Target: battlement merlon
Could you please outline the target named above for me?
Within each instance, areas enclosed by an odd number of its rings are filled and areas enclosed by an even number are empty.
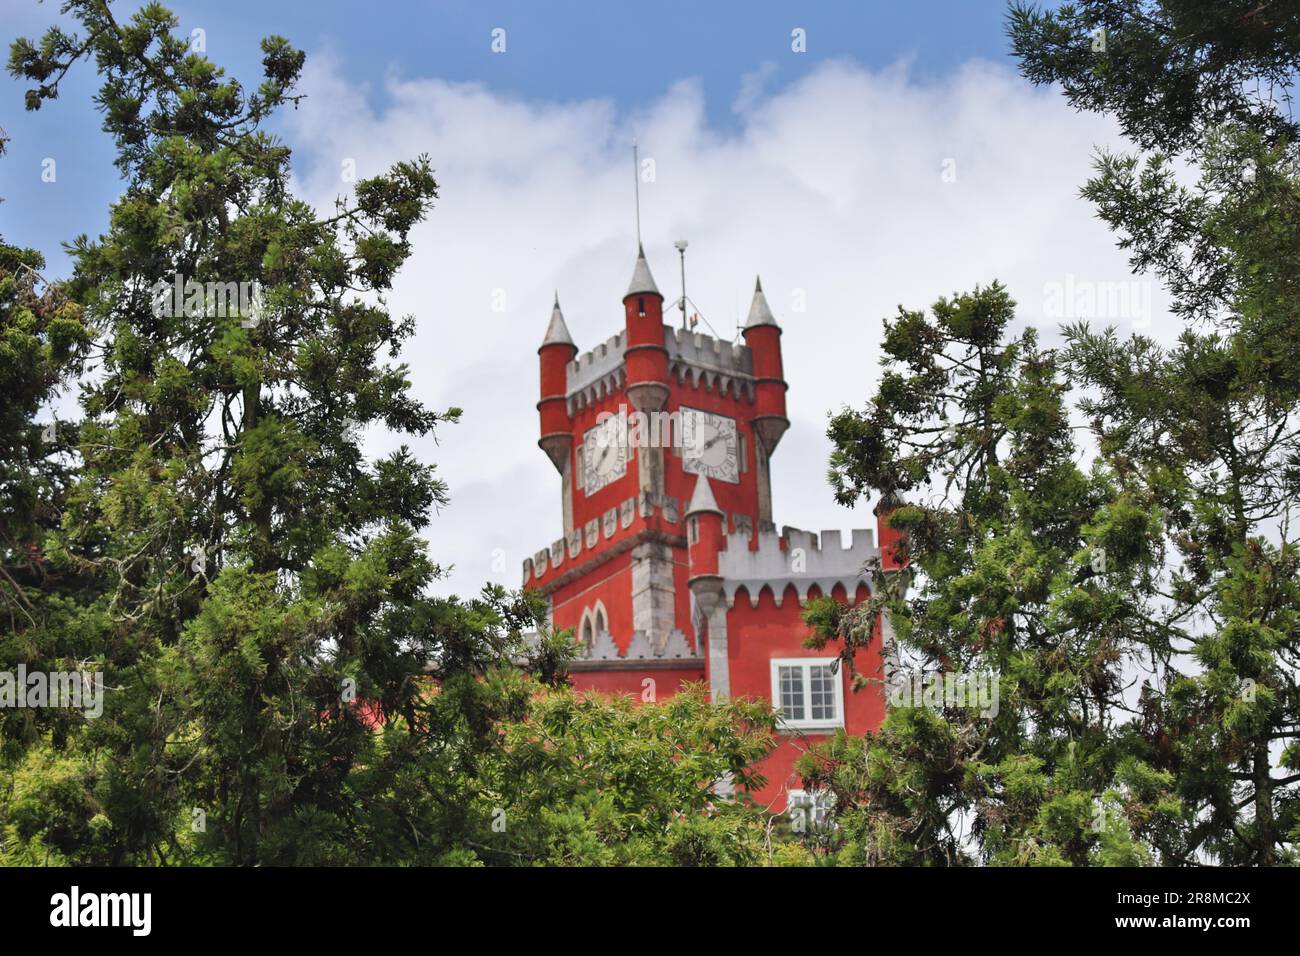
[[[567,367],[568,381],[568,391],[570,395],[584,387],[589,385],[617,369],[623,362],[625,332],[620,331],[588,351],[575,356]]]
[[[759,532],[756,549],[751,549],[746,534],[728,534],[726,549],[719,553],[718,570],[729,607],[734,606],[736,595],[743,587],[753,607],[757,607],[760,594],[764,587],[769,587],[779,608],[787,587],[794,585],[801,604],[807,600],[810,589],[815,585],[826,596],[839,584],[853,603],[859,584],[872,585],[873,569],[881,556],[871,529],[852,529],[850,547],[844,548],[840,530],[825,530],[819,535],[786,526],[779,535],[774,532]]]
[[[694,385],[747,396],[751,401],[754,397],[754,360],[751,347],[738,343],[729,343],[704,334],[669,327],[664,325],[664,342],[670,376],[681,382],[689,381]],[[626,378],[625,362],[626,332],[619,332],[587,352],[575,356],[566,369],[566,392],[571,411],[610,394],[623,386]]]
[[[676,362],[691,367],[726,375],[752,377],[754,368],[752,349],[745,344],[725,342],[712,336],[683,329],[666,327],[665,343],[670,363]]]

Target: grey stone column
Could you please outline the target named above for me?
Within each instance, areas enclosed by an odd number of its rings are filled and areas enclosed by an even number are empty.
[[[561,470],[562,482],[562,501],[563,525],[566,538],[573,530],[573,501],[574,495],[573,478],[573,464],[572,455],[565,457],[565,464]]]
[[[711,699],[716,703],[730,697],[730,684],[727,624],[726,620],[727,606],[719,578],[703,578],[691,582],[691,588],[697,603],[707,622],[707,649]]]
[[[646,540],[631,550],[631,590],[634,631],[643,631],[653,646],[661,646],[675,626],[675,608],[671,549],[667,544]]]
[[[755,476],[757,489],[758,511],[757,519],[759,523],[773,521],[772,501],[770,477],[770,466],[769,457],[761,441],[755,441]]]

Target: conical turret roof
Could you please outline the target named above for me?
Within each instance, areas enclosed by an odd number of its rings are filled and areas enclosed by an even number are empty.
[[[716,503],[707,475],[699,474],[697,479],[693,493],[685,513],[687,517],[697,513],[711,512],[722,515],[723,513]]]
[[[755,290],[745,327],[747,329],[762,326],[768,326],[779,327],[765,297],[761,284],[761,279],[756,278]]]
[[[557,291],[550,320],[542,345],[543,347],[555,344],[563,344],[576,348],[563,317],[558,298]]]
[[[654,280],[645,257],[643,247],[639,244],[638,251],[638,257],[636,262],[632,279],[625,297],[637,294],[651,293],[661,295]]]

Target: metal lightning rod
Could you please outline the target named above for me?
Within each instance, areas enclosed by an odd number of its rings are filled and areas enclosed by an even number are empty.
[[[688,240],[678,240],[675,244],[681,259],[681,280],[682,292],[680,302],[680,307],[682,318],[682,330],[688,330],[687,311],[687,303],[685,273],[684,258],[686,249],[688,245]]]
[[[634,159],[634,175],[636,206],[636,229],[638,244],[639,248],[641,245],[641,229],[639,195],[639,169],[638,146],[634,139],[633,147]]]

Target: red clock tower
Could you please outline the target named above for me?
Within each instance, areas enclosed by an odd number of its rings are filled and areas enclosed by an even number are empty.
[[[837,530],[816,535],[786,527],[779,534],[773,521],[769,462],[789,424],[781,355],[781,331],[758,282],[740,345],[664,325],[663,302],[641,249],[624,299],[624,329],[589,352],[579,355],[556,300],[540,351],[540,445],[560,474],[564,536],[524,562],[524,582],[549,596],[556,629],[572,628],[581,651],[572,671],[576,688],[635,694],[645,700],[671,694],[685,681],[706,681],[713,696],[740,695],[770,699],[782,714],[781,744],[763,768],[769,782],[758,798],[780,810],[795,787],[796,737],[822,737],[840,727],[858,734],[879,725],[885,704],[877,685],[853,694],[832,653],[807,650],[801,609],[809,598],[823,593],[852,604],[868,597],[873,576],[898,570],[891,546],[882,555],[870,530],[855,530],[847,547]],[[880,676],[879,634],[856,662],[860,673]]]

